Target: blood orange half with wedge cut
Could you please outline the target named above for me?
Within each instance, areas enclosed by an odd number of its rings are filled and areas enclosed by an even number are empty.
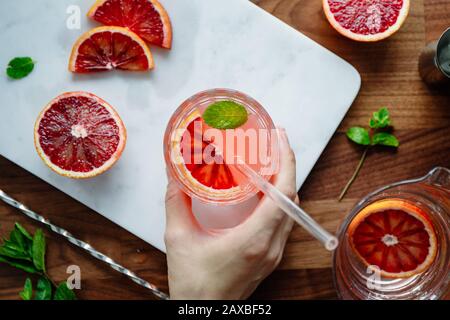
[[[377,266],[380,270],[382,276],[389,278],[405,278],[419,274],[427,270],[434,261],[437,253],[437,240],[434,227],[427,213],[423,210],[410,202],[399,199],[389,199],[375,202],[364,208],[353,220],[349,226],[348,234],[352,248],[358,257],[367,265]]]
[[[120,157],[126,144],[126,129],[117,112],[105,101],[93,94],[85,92],[71,92],[62,94],[51,101],[40,114],[35,124],[34,137],[36,150],[46,165],[59,174],[67,177],[80,179],[94,177],[111,168]]]
[[[76,42],[73,47],[69,62],[69,71],[76,73],[88,73],[118,69],[132,71],[146,71],[152,69],[154,65],[152,54],[144,41],[134,33],[126,28],[105,26],[106,27],[98,27],[91,30],[82,35]]]
[[[323,9],[329,22],[338,32],[346,37],[357,41],[368,42],[378,41],[387,38],[399,30],[408,16],[410,4],[410,0],[393,0],[389,1],[383,0],[323,0]]]
[[[88,16],[94,20],[105,25],[125,27],[132,31],[149,43],[165,48],[170,49],[172,42],[172,28],[169,16],[163,6],[156,0],[98,0],[89,11]]]

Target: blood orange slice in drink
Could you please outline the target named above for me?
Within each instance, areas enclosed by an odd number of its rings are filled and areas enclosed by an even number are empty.
[[[358,213],[350,225],[348,231],[351,245],[357,255],[365,264],[377,266],[381,271],[382,275],[389,278],[406,278],[424,272],[433,262],[437,253],[437,239],[432,223],[426,212],[409,202],[398,199],[390,199],[376,202],[371,204]]]
[[[235,169],[233,173],[231,167],[224,162],[218,151],[216,155],[216,147],[213,142],[207,136],[206,131],[211,128],[204,121],[200,110],[196,109],[177,124],[177,129],[172,132],[168,141],[170,144],[170,164],[182,178],[182,183],[192,192],[196,194],[202,194],[210,199],[218,199],[218,201],[226,201],[226,199],[234,199],[242,190],[235,176]]]
[[[67,177],[80,179],[94,177],[108,170],[120,158],[126,143],[126,130],[117,112],[106,102],[93,94],[84,92],[72,92],[60,95],[49,103],[40,114],[35,124],[34,137],[36,150],[46,165],[59,174]]]
[[[410,0],[393,0],[389,1],[383,0],[323,0],[323,8],[327,18],[331,25],[341,34],[353,40],[366,42],[377,41],[384,39],[390,36],[400,29],[406,18],[409,12]]]
[[[117,69],[132,71],[144,71],[152,69],[154,65],[153,57],[149,49],[143,40],[133,32],[121,27],[110,27],[108,26],[95,28],[87,32],[80,37],[74,45],[69,62],[69,70],[76,73],[87,73]]]
[[[233,188],[237,186],[232,173],[229,167],[218,154],[215,153],[215,148],[212,141],[206,140],[204,134],[206,127],[204,120],[199,116],[193,119],[188,125],[181,138],[180,143],[180,151],[183,156],[184,164],[192,177],[199,183],[204,186],[216,190],[225,190]],[[211,160],[206,158],[210,154]]]
[[[89,17],[105,25],[125,27],[134,32],[147,42],[169,49],[171,48],[172,40],[172,29],[169,17],[163,6],[156,0],[98,0],[90,10],[88,14]]]

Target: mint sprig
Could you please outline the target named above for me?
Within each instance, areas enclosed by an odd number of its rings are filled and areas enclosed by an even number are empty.
[[[33,236],[24,228],[18,223],[16,223],[13,230],[10,232],[9,239],[4,239],[0,247],[0,263],[5,263],[11,266],[31,274],[40,275],[37,283],[34,300],[51,300],[53,296],[53,300],[72,300],[76,299],[75,293],[67,287],[65,282],[57,286],[51,281],[46,272],[45,262],[46,244],[45,236],[41,229],[38,229]],[[23,300],[31,300],[33,297],[33,287],[31,278],[27,278],[23,290],[19,294]],[[55,292],[52,297],[53,290]]]
[[[377,145],[397,148],[400,144],[397,138],[393,134],[386,132],[391,126],[391,121],[389,112],[387,108],[382,108],[374,113],[369,121],[369,125],[370,129],[366,129],[361,127],[353,127],[347,130],[346,135],[350,140],[359,145],[365,146],[365,148],[361,158],[352,176],[342,191],[339,197],[339,201],[341,201],[355,180],[365,161],[370,148]]]
[[[33,71],[35,63],[30,57],[18,57],[11,60],[8,65],[7,68],[6,72],[9,77],[13,79],[21,79],[27,76]]]
[[[229,129],[234,129],[239,127],[246,123],[248,119],[247,111],[245,107],[233,101],[218,101],[209,106],[203,113],[202,117],[206,124],[213,128],[224,130]]]

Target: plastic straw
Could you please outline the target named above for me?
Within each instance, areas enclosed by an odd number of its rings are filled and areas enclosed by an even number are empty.
[[[290,199],[274,186],[268,182],[243,161],[238,157],[236,157],[236,167],[251,180],[256,187],[267,196],[280,208],[300,225],[314,237],[322,243],[328,251],[332,251],[336,249],[338,245],[338,239],[323,228],[302,209],[298,206]]]

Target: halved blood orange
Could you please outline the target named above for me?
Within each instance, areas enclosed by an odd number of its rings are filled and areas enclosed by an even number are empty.
[[[383,0],[322,0],[325,14],[329,22],[338,32],[347,37],[356,41],[369,42],[382,40],[390,36],[400,29],[409,13],[410,0],[393,0],[389,1]]]
[[[125,27],[134,32],[147,42],[169,49],[171,48],[172,40],[172,29],[169,17],[163,6],[156,0],[97,0],[89,12],[87,16],[105,25]]]
[[[74,45],[72,51],[69,62],[69,70],[76,73],[87,73],[117,69],[132,71],[144,71],[152,69],[154,65],[153,57],[149,49],[143,40],[133,32],[121,27],[111,27],[107,26],[92,29],[81,36]]]
[[[351,245],[357,255],[366,265],[374,265],[380,268],[382,275],[389,278],[406,278],[424,272],[433,262],[437,253],[437,241],[434,227],[427,213],[420,208],[407,201],[399,199],[389,199],[375,202],[363,209],[354,219],[349,226],[348,233]]]
[[[80,179],[94,177],[108,170],[120,158],[126,143],[126,130],[121,119],[111,105],[93,94],[85,92],[70,92],[58,96],[47,105],[40,114],[35,124],[34,139],[36,150],[46,165],[59,174],[67,177]]]

